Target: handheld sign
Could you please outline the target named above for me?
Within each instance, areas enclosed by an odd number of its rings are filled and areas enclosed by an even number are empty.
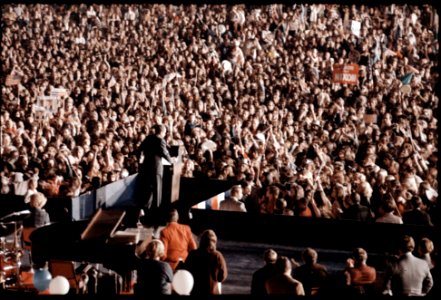
[[[358,82],[359,70],[359,65],[357,64],[334,64],[333,69],[333,81],[334,83],[349,84],[357,84]]]

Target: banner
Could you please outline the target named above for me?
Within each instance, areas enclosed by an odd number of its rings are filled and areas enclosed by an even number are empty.
[[[219,205],[221,201],[225,200],[226,195],[226,192],[223,192],[209,199],[196,204],[191,207],[193,208],[200,209],[219,210]]]
[[[357,64],[334,64],[333,69],[333,81],[334,83],[349,84],[356,84],[358,83],[359,71],[359,65]]]

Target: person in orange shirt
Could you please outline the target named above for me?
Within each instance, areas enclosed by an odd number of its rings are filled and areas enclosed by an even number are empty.
[[[351,292],[355,295],[359,295],[366,294],[371,292],[372,286],[376,281],[377,273],[375,268],[367,264],[367,260],[368,256],[367,252],[362,248],[356,248],[353,252],[353,256],[352,261],[348,261],[348,266],[345,272],[346,280],[346,284],[351,288]]]
[[[160,238],[164,245],[165,249],[165,261],[169,263],[174,272],[180,261],[184,261],[187,257],[189,251],[197,248],[197,245],[190,228],[188,225],[178,223],[179,218],[179,214],[176,209],[172,209],[169,214],[167,225],[161,230],[160,234]]]

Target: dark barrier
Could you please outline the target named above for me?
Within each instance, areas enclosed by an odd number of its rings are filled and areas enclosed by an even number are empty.
[[[192,217],[190,224],[195,234],[201,233],[204,229],[212,228],[221,239],[248,242],[265,243],[295,246],[324,248],[349,251],[356,247],[364,247],[368,252],[377,253],[395,253],[397,242],[404,234],[413,236],[416,241],[423,237],[428,237],[438,244],[438,237],[436,227],[431,227],[395,224],[375,223],[370,223],[346,220],[338,220],[277,215],[209,210],[191,209]]]
[[[236,183],[231,181],[203,178],[189,178],[181,177],[180,190],[180,195],[179,200],[173,203],[173,206],[179,210],[180,214],[180,221],[186,223],[190,222],[188,213],[192,206],[206,200],[230,189]]]

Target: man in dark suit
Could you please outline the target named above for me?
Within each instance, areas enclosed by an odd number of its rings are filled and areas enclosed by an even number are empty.
[[[372,213],[369,207],[365,206],[361,204],[361,198],[359,194],[354,192],[351,196],[352,204],[344,213],[342,217],[344,218],[342,219],[347,219],[361,221],[368,221],[372,220]]]
[[[257,270],[252,274],[251,291],[251,295],[257,296],[268,295],[265,285],[266,280],[270,278],[275,272],[275,263],[277,259],[277,252],[272,249],[266,249],[264,253],[264,257],[265,265]]]
[[[164,168],[162,160],[163,158],[170,163],[174,163],[174,161],[170,155],[164,138],[166,133],[166,128],[163,124],[158,124],[153,127],[153,134],[148,135],[141,144],[138,150],[138,156],[141,162],[138,174],[138,183],[141,194],[139,199],[144,207],[149,211],[154,211],[161,207],[162,195],[162,188]]]
[[[410,202],[412,206],[412,209],[408,210],[403,213],[403,223],[406,224],[422,225],[427,226],[433,226],[430,215],[426,212],[421,198],[418,196],[413,196]]]

